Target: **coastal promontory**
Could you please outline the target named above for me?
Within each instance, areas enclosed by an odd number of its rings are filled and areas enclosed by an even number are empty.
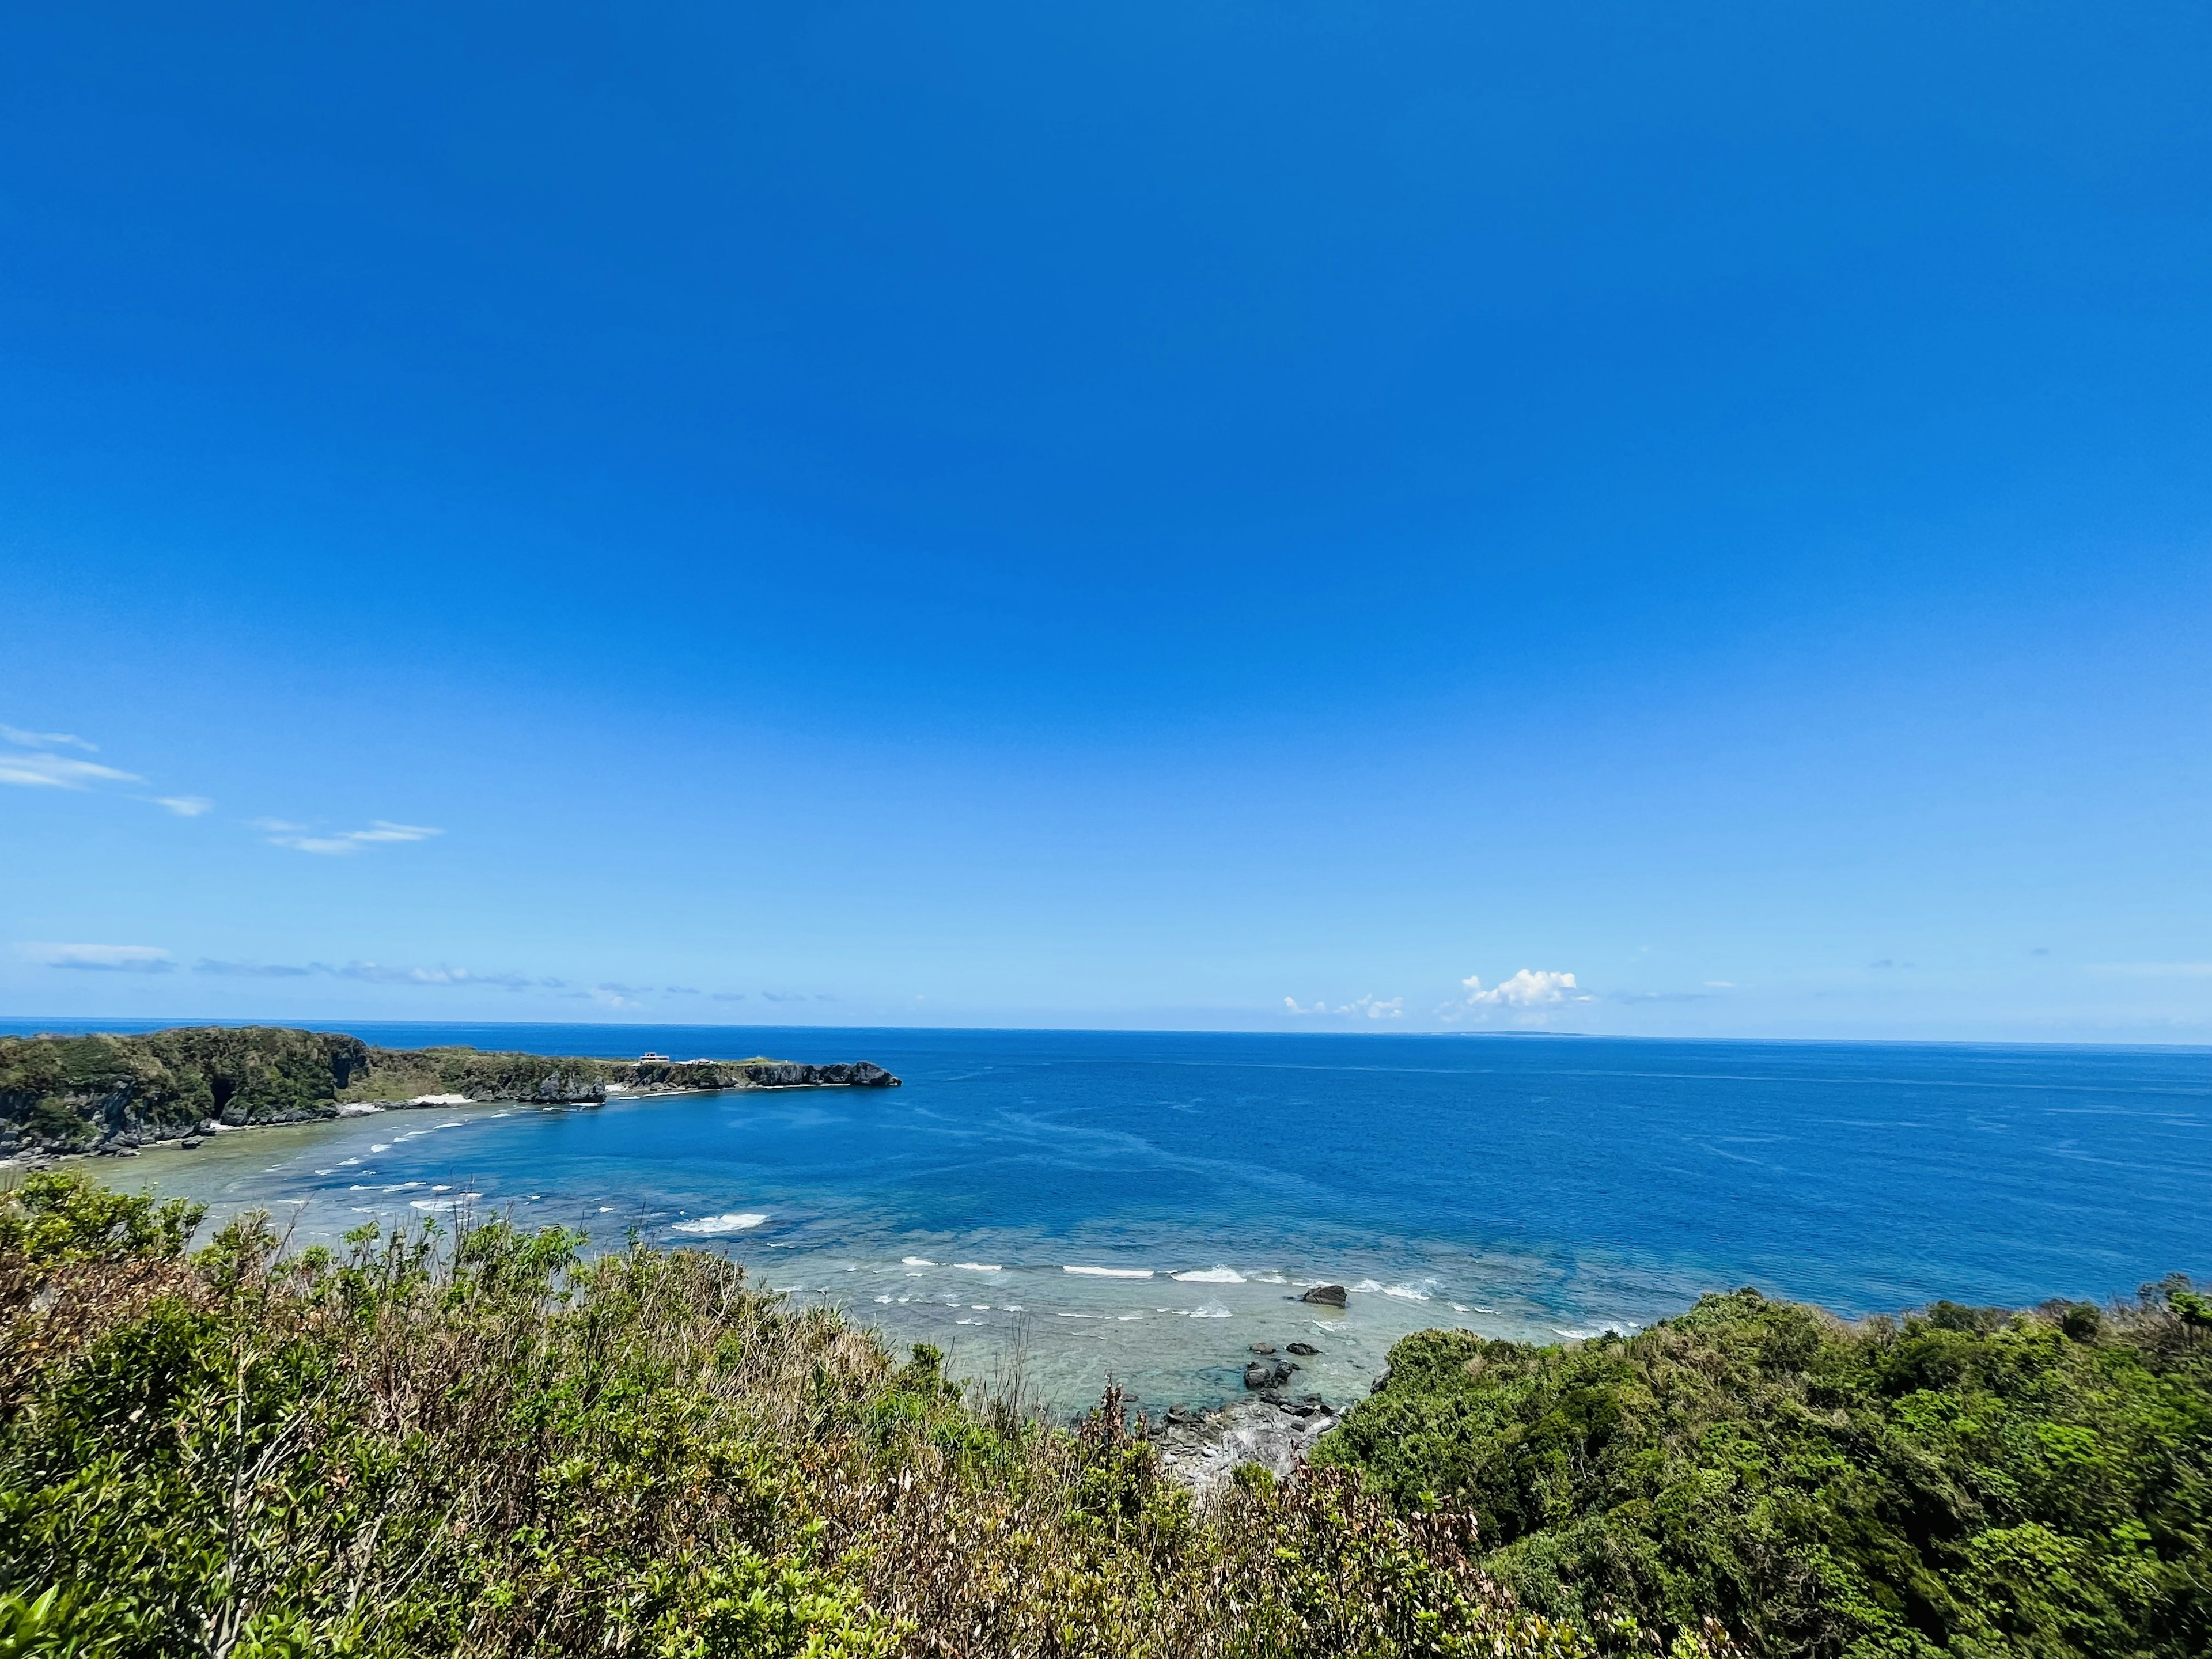
[[[759,1056],[740,1060],[551,1056],[454,1046],[416,1049],[383,1048],[349,1035],[274,1026],[179,1028],[140,1035],[53,1035],[0,1038],[0,1158],[133,1150],[141,1146],[239,1128],[329,1119],[361,1111],[472,1101],[517,1102],[540,1105],[596,1104],[615,1097],[748,1089],[898,1086],[901,1079],[872,1061],[803,1062]]]

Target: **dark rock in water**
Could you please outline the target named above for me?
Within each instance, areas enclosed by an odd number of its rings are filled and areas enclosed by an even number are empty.
[[[1345,1286],[1339,1285],[1324,1285],[1313,1287],[1304,1291],[1298,1298],[1303,1303],[1346,1309],[1348,1303],[1348,1292]]]
[[[179,1143],[182,1148],[188,1150],[195,1149],[204,1144],[204,1137],[198,1134],[185,1136]]]
[[[1273,1356],[1277,1351],[1273,1344],[1264,1342],[1255,1342],[1250,1345],[1249,1352],[1256,1355]]]
[[[1263,1361],[1255,1361],[1247,1365],[1243,1376],[1243,1383],[1248,1390],[1261,1390],[1271,1388],[1275,1381],[1274,1364]]]
[[[1317,1347],[1311,1344],[1301,1341],[1294,1341],[1287,1344],[1287,1352],[1293,1355],[1303,1357],[1314,1357],[1318,1355],[1320,1352]]]

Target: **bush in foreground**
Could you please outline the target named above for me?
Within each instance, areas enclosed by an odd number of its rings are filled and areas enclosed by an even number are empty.
[[[1743,1291],[1715,1297],[1634,1338],[1537,1349],[1460,1332],[1421,1332],[1394,1349],[1385,1384],[1322,1443],[1317,1459],[1357,1468],[1405,1511],[1440,1504],[1472,1513],[1486,1545],[1480,1563],[1533,1607],[1592,1629],[1685,1630],[1716,1616],[1755,1653],[1894,1659],[2035,1655],[2038,1659],[2176,1659],[2212,1652],[2212,1305],[2177,1278],[2112,1310],[2058,1303],[2029,1314],[1940,1304],[1916,1316],[1846,1328],[1810,1309]]]
[[[1589,1650],[1572,1631],[1517,1609],[1478,1569],[1465,1515],[1399,1513],[1344,1472],[1281,1483],[1245,1480],[1206,1513],[1166,1482],[1113,1396],[1076,1431],[1046,1427],[1005,1405],[963,1399],[926,1346],[902,1365],[832,1311],[789,1310],[718,1256],[640,1249],[584,1261],[578,1235],[485,1224],[452,1239],[360,1230],[344,1250],[283,1255],[259,1218],[243,1218],[188,1255],[197,1210],[105,1193],[76,1175],[39,1175],[0,1200],[0,1656],[560,1655],[887,1656],[895,1655],[1576,1656]]]

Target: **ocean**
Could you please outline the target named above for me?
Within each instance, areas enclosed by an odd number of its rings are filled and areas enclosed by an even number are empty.
[[[1338,1402],[1364,1394],[1400,1336],[1437,1324],[1540,1342],[1638,1328],[1687,1307],[1701,1293],[1747,1285],[1853,1316],[1948,1298],[1990,1304],[2112,1296],[2174,1270],[2212,1277],[2212,1050],[2175,1048],[1631,1040],[1507,1035],[1435,1036],[360,1024],[343,1028],[387,1046],[455,1042],[550,1053],[877,1060],[904,1078],[902,1089],[678,1096],[559,1110],[481,1105],[252,1132],[100,1168],[107,1179],[209,1201],[219,1214],[267,1207],[299,1241],[327,1240],[365,1220],[452,1223],[454,1209],[585,1229],[598,1249],[637,1238],[723,1251],[793,1300],[836,1302],[899,1345],[929,1340],[950,1351],[957,1371],[1072,1412],[1115,1378],[1150,1407],[1234,1398],[1253,1342],[1314,1346],[1291,1388]],[[1350,1287],[1341,1314],[1295,1300],[1322,1281]],[[28,1021],[13,1029],[118,1029],[115,1023]]]

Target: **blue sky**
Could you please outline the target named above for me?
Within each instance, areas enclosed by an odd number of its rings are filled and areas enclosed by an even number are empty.
[[[0,25],[0,1013],[700,1020],[2212,1041],[2212,19],[2195,5],[1190,4],[15,8]]]

